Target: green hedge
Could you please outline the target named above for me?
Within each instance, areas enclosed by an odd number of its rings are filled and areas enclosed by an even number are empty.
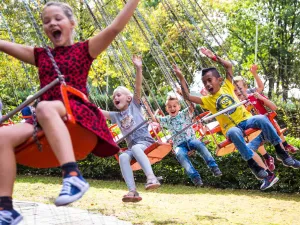
[[[217,178],[213,177],[210,171],[205,164],[202,158],[198,156],[192,157],[192,162],[201,175],[205,185],[218,188],[251,189],[259,189],[261,182],[256,179],[247,166],[247,163],[241,159],[240,155],[237,152],[223,157],[215,157],[218,164],[223,173],[223,177]],[[116,180],[114,179],[122,180],[122,178],[117,161],[112,157],[104,159],[89,155],[85,161],[78,162],[85,178]],[[185,173],[172,153],[159,163],[153,165],[153,170],[157,176],[163,176],[163,183],[174,184],[181,184],[192,185]],[[283,192],[291,192],[298,193],[300,190],[299,170],[285,167],[276,160],[276,173],[280,178],[279,183],[269,190]],[[61,172],[59,168],[49,169],[33,169],[19,165],[18,170],[19,174],[52,176],[61,176]],[[145,182],[145,176],[141,170],[135,173],[136,180],[140,182]],[[286,140],[300,148],[300,140],[298,139],[288,137]],[[274,157],[274,148],[268,146],[267,149]],[[214,153],[214,149],[211,144],[207,147]],[[295,155],[295,157],[300,159],[300,156]]]

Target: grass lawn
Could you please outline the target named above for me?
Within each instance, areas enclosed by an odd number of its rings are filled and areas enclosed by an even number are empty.
[[[146,192],[141,184],[138,185],[138,190],[143,198],[142,202],[122,204],[121,197],[127,192],[125,183],[120,181],[111,181],[89,180],[91,187],[85,196],[79,201],[70,206],[85,209],[103,214],[116,216],[118,219],[132,222],[134,224],[143,224],[147,225],[156,224],[187,224],[191,225],[196,224],[268,224],[293,225],[300,224],[300,195],[292,194],[281,194],[273,192],[269,192],[238,190],[225,190],[209,188],[197,188],[179,185],[164,185],[158,190],[154,192]],[[18,200],[29,201],[51,204],[61,189],[61,179],[49,177],[33,177],[19,176],[15,185],[14,198]]]

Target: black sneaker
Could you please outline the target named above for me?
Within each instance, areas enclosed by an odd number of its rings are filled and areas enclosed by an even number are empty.
[[[284,166],[289,167],[298,168],[300,167],[296,167],[298,166],[294,164],[299,164],[299,161],[293,159],[292,157],[288,156],[288,157],[278,154],[276,154],[276,156],[277,160],[281,161]]]
[[[192,179],[192,181],[195,186],[195,187],[199,187],[203,186],[203,183],[201,178],[200,177],[196,177]]]
[[[211,170],[214,176],[217,177],[222,176],[222,173],[220,169],[218,168],[220,167],[215,166],[217,167],[212,167]]]
[[[265,170],[256,163],[255,164],[250,166],[249,164],[249,166],[252,172],[255,176],[257,179],[261,180],[266,178],[267,176],[268,178],[268,174],[266,170]]]
[[[274,175],[276,174],[274,174],[269,176],[263,180],[263,183],[260,188],[261,190],[265,190],[271,187],[276,183],[278,182],[279,178]]]

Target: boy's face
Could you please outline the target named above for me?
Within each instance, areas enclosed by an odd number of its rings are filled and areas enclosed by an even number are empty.
[[[175,117],[177,115],[181,108],[179,102],[178,104],[178,100],[169,100],[166,105],[166,110],[171,117]]]
[[[114,93],[113,100],[114,105],[118,110],[123,111],[127,109],[130,102],[132,98],[132,97],[127,95],[120,91],[118,91]]]
[[[211,94],[213,95],[213,94],[217,93],[220,89],[222,82],[222,78],[220,77],[218,78],[213,75],[211,71],[209,71],[202,77],[202,81],[206,90]]]
[[[246,88],[243,82],[244,81],[236,81],[236,83],[234,91],[236,95],[239,99],[240,100],[242,101],[245,100],[247,95],[248,95],[247,92],[247,86]],[[239,88],[236,87],[238,86]]]

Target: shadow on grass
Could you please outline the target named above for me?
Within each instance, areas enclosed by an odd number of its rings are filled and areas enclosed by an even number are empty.
[[[167,184],[163,184],[161,188],[155,190],[155,193],[169,194],[176,195],[183,195],[195,194],[199,195],[203,194],[218,195],[224,195],[245,196],[271,198],[281,200],[287,200],[291,201],[300,202],[300,194],[292,194],[280,193],[273,191],[264,192],[257,190],[251,190],[229,189],[220,189],[207,187],[201,188],[196,188],[192,186],[174,185]],[[114,181],[92,180],[88,179],[91,188],[99,189],[122,190],[127,190],[126,186],[124,181]],[[34,184],[38,183],[47,184],[61,184],[62,180],[63,179],[55,177],[33,176],[18,176],[17,181],[19,183],[29,183]],[[137,189],[142,193],[146,192],[143,184],[137,183]]]

